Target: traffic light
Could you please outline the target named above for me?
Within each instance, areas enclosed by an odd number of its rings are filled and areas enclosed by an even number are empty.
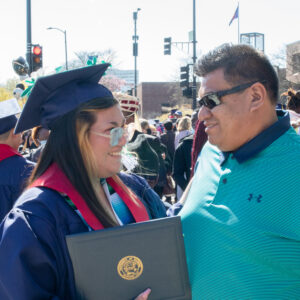
[[[180,68],[180,73],[181,71],[180,77],[181,81],[180,82],[180,87],[189,87],[189,65],[187,65],[185,66]]]
[[[188,98],[192,98],[192,89],[189,85],[189,65],[187,65],[185,66],[180,68],[180,73],[181,71],[180,77],[181,81],[180,82],[180,87],[182,87],[182,94],[183,96]]]
[[[193,97],[192,92],[192,88],[190,87],[186,87],[188,88],[184,88],[182,91],[182,94],[184,97],[191,98]]]
[[[171,37],[167,37],[169,38],[164,38],[164,55],[171,55]]]
[[[32,72],[36,71],[41,68],[42,68],[43,64],[42,59],[43,52],[42,54],[42,47],[39,45],[34,45],[32,51],[32,62],[31,69]]]
[[[24,76],[28,74],[29,72],[29,66],[27,62],[24,58],[20,56],[20,57],[12,61],[12,65],[15,72],[20,76]]]

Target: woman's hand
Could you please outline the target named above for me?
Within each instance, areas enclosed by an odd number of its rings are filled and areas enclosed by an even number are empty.
[[[151,291],[151,289],[149,288],[147,289],[139,295],[133,300],[147,300],[149,295]]]

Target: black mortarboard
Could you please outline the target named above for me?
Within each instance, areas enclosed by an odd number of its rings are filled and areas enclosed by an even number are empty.
[[[6,133],[7,132],[13,128],[14,128],[16,124],[18,119],[15,115],[21,112],[21,110],[16,99],[8,99],[10,100],[1,101],[0,104],[0,134]]]
[[[105,87],[98,82],[110,64],[100,64],[51,75],[38,78],[29,96],[15,129],[15,133],[17,133],[40,125],[45,128],[51,129],[53,122],[67,113],[73,110],[83,103],[96,98],[107,97],[113,97],[111,92]]]

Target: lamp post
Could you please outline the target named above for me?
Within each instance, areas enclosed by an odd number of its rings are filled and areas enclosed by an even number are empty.
[[[196,53],[196,42],[197,44],[196,37],[196,7],[195,0],[193,0],[193,66],[195,67],[196,62],[197,58]],[[195,110],[196,108],[196,102],[197,94],[196,88],[197,90],[196,77],[194,71],[193,73],[193,77],[192,94],[192,109]]]
[[[133,42],[134,40],[133,47],[134,65],[134,95],[136,98],[137,94],[137,64],[138,48],[137,39],[138,41],[137,30],[137,17],[138,11],[142,10],[139,8],[134,12],[133,13],[134,27],[134,31]]]
[[[30,75],[32,71],[32,55],[31,50],[32,46],[31,35],[31,0],[27,0],[26,3],[26,9],[27,15],[26,13],[27,29],[27,35],[26,54],[26,58],[27,62],[29,65],[28,75],[30,76]]]
[[[64,34],[65,44],[65,56],[66,70],[68,70],[68,66],[67,53],[67,43],[66,30],[63,30],[59,28],[53,27],[48,27],[47,30],[53,30],[51,29],[57,30],[63,33]]]

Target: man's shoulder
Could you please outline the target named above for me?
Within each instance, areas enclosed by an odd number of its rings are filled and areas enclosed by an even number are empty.
[[[300,135],[298,135],[292,127],[288,130],[282,135],[272,144],[266,149],[268,149],[273,152],[275,152],[279,154],[286,155],[287,159],[288,157],[290,158],[294,157],[298,159],[299,159],[300,151]]]

